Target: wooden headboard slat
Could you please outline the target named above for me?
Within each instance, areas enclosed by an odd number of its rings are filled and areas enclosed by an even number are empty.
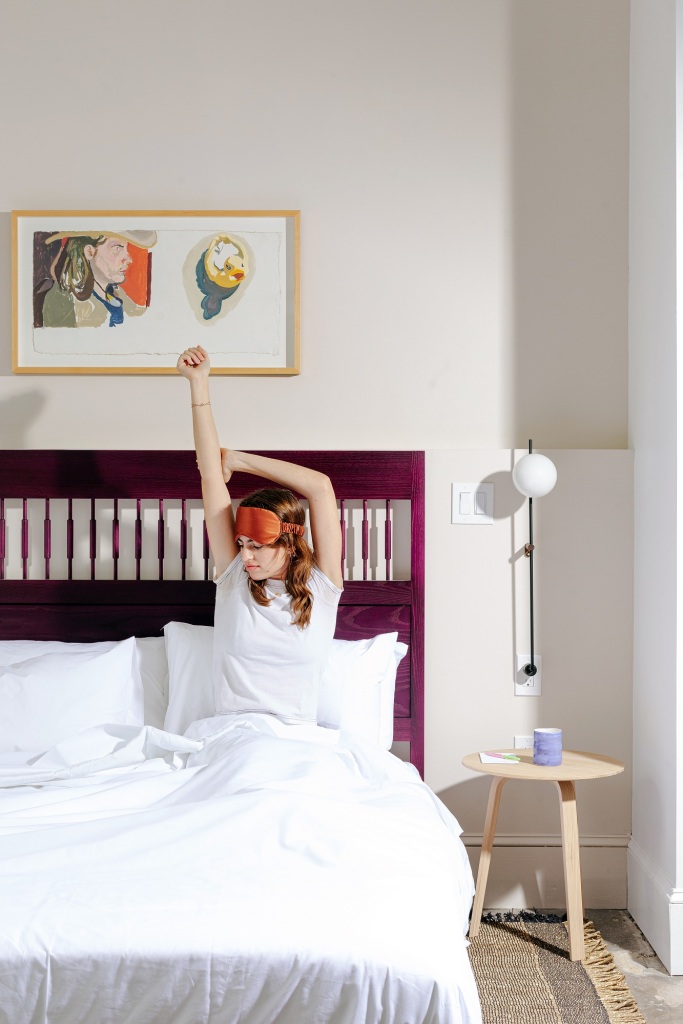
[[[0,461],[0,496],[28,498],[202,498],[194,451],[151,451],[17,450],[2,453]],[[398,451],[364,452],[259,451],[255,453],[288,460],[329,474],[338,498],[411,498],[413,485],[412,456],[424,454]],[[230,481],[231,495],[237,499],[270,482],[255,476],[239,474]]]

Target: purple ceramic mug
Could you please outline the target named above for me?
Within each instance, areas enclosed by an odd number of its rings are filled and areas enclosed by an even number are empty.
[[[533,759],[534,764],[542,766],[556,766],[562,764],[562,730],[558,728],[538,728],[534,730]]]

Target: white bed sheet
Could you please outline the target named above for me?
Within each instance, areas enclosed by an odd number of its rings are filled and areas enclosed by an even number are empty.
[[[41,756],[0,758],[0,1020],[18,1024],[365,1024],[481,1024],[480,1008],[464,940],[474,883],[457,822],[411,767],[388,753],[338,732],[311,725],[286,725],[267,715],[248,714],[202,719],[180,737],[149,727],[103,727],[86,731]]]

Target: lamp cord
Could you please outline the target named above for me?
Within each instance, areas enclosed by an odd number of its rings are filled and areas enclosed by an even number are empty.
[[[533,541],[533,500],[531,496],[528,498],[529,518],[529,539],[528,550],[530,573],[530,585],[529,589],[530,601],[530,662],[524,666],[524,671],[527,677],[533,677],[537,672],[534,660],[534,620],[533,559],[534,544]],[[529,454],[532,454],[532,441],[530,438],[529,443]]]
[[[534,549],[533,538],[533,499],[529,496],[529,555],[530,577],[529,593],[530,595],[530,661],[529,665],[525,667],[526,675],[531,676],[536,675],[536,669],[534,661],[534,594],[533,553]]]

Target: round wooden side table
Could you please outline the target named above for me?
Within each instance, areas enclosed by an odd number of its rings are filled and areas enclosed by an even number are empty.
[[[562,842],[570,952],[570,960],[582,960],[585,956],[583,920],[583,908],[575,782],[620,774],[624,769],[623,763],[603,755],[578,751],[563,750],[562,764],[554,767],[538,766],[533,763],[533,751],[529,749],[516,750],[506,749],[499,752],[514,754],[520,757],[520,762],[502,761],[494,764],[481,762],[479,752],[466,755],[462,760],[464,766],[474,771],[492,776],[469,933],[471,939],[478,934],[483,908],[497,818],[503,785],[509,780],[529,782],[551,782],[557,787],[560,803]]]

